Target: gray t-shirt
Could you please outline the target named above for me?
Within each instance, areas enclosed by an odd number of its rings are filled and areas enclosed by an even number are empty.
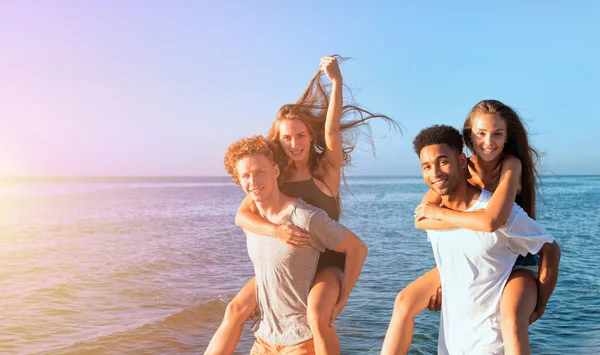
[[[273,344],[286,346],[298,344],[312,338],[307,318],[307,302],[308,294],[314,278],[320,253],[326,249],[334,249],[341,243],[347,230],[345,227],[333,220],[322,210],[297,199],[292,211],[283,223],[291,223],[303,229],[311,235],[311,242],[294,250],[281,241],[273,237],[259,235],[246,231],[248,252],[255,269],[257,300],[259,315],[252,328],[256,336],[261,338]]]

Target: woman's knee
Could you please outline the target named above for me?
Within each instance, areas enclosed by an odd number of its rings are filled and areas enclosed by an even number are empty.
[[[313,332],[328,327],[333,310],[339,296],[339,292],[335,295],[332,293],[329,294],[325,293],[320,294],[319,297],[314,297],[308,301],[307,316],[309,324]]]
[[[507,329],[517,329],[521,327],[527,328],[529,325],[529,318],[531,314],[527,314],[527,312],[520,311],[518,307],[503,307],[501,311],[501,320],[503,328],[508,327]]]
[[[532,312],[527,312],[522,309],[520,309],[517,305],[513,305],[513,307],[502,307],[501,312],[501,326],[504,332],[513,333],[518,333],[523,330],[527,330],[529,325],[529,318]]]
[[[411,317],[415,317],[420,312],[419,308],[417,304],[419,300],[417,295],[415,293],[411,292],[410,288],[404,288],[396,297],[394,305],[394,312],[397,312],[402,315]]]
[[[229,302],[226,308],[224,319],[225,322],[238,324],[240,323],[244,323],[250,315],[252,311],[247,305],[245,305],[234,298],[233,300]]]
[[[528,315],[527,317],[512,315],[502,315],[501,324],[502,333],[506,339],[510,339],[514,337],[516,339],[518,338],[518,334],[525,333],[525,335],[528,331],[529,322],[528,321]]]
[[[340,281],[336,272],[321,272],[317,277],[314,284],[309,293],[307,313],[309,324],[312,328],[322,329],[325,327],[329,327],[329,321],[335,305],[339,297],[340,287]]]
[[[328,314],[322,309],[315,307],[309,307],[307,311],[307,315],[310,328],[314,332],[329,326],[329,321],[331,316],[331,312]]]

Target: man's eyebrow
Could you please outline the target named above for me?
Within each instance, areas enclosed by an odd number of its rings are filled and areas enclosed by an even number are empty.
[[[448,155],[444,154],[442,154],[437,156],[431,161],[426,161],[422,163],[421,162],[421,166],[427,165],[440,160],[441,159],[448,159]]]

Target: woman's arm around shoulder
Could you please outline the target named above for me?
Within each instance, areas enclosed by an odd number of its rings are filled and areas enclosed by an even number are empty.
[[[418,216],[443,221],[454,225],[458,227],[463,228],[480,231],[491,232],[495,231],[506,222],[510,214],[517,194],[520,190],[521,186],[521,174],[522,168],[520,160],[511,154],[504,158],[498,184],[496,189],[489,201],[485,209],[474,211],[464,212],[433,206],[430,204],[424,205],[417,213]]]
[[[428,218],[424,216],[420,215],[419,210],[429,207],[439,207],[442,201],[441,197],[438,193],[431,189],[429,189],[424,196],[421,202],[415,210],[415,228],[422,230],[435,230],[452,229],[458,227],[448,222],[436,219]]]
[[[308,243],[310,240],[310,236],[294,225],[290,224],[285,224],[277,225],[270,222],[260,216],[258,211],[251,198],[246,196],[239,207],[235,217],[235,223],[236,225],[253,233],[265,236],[271,236],[281,240],[289,246],[294,249],[301,245]]]

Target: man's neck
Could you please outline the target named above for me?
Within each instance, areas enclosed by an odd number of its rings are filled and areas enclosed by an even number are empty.
[[[442,196],[442,201],[445,206],[453,210],[462,211],[466,210],[472,206],[479,197],[481,190],[475,187],[470,184],[465,180],[464,182],[454,188],[454,190],[449,194],[445,196]]]
[[[272,223],[276,224],[280,223],[287,211],[289,207],[293,205],[295,199],[285,195],[278,190],[272,194],[272,196],[264,200],[259,202],[255,202],[257,208],[262,216]]]

